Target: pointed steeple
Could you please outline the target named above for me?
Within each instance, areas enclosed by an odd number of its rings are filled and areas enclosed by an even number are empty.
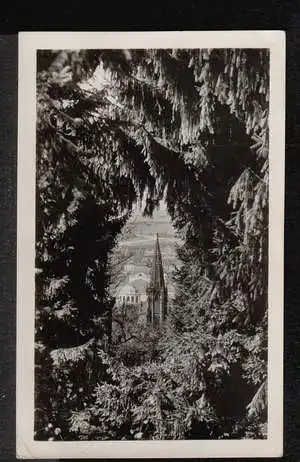
[[[165,285],[161,253],[159,243],[158,234],[156,234],[156,241],[154,254],[151,274],[150,281],[148,288],[147,287],[148,303],[147,318],[148,322],[152,324],[152,326],[158,326],[162,324],[166,317],[167,313],[167,290]]]
[[[160,288],[164,288],[165,284],[164,279],[162,260],[159,242],[158,234],[156,234],[156,241],[154,254],[151,273],[150,284],[153,287]]]

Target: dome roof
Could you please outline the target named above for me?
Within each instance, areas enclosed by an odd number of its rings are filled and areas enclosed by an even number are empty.
[[[142,280],[146,282],[147,283],[149,282],[150,278],[147,274],[143,272],[139,272],[129,276],[129,283],[134,283],[136,281]]]
[[[136,290],[134,286],[130,284],[124,284],[120,289],[118,293],[118,296],[125,296],[130,295],[128,296],[135,295],[136,295]]]
[[[132,281],[132,285],[133,285],[136,291],[136,293],[145,293],[148,285],[148,281],[145,280],[141,278],[139,279],[134,279],[136,280]]]

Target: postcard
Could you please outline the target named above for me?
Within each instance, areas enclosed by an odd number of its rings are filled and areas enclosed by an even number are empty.
[[[283,450],[283,268],[285,113],[285,34],[281,31],[171,32],[22,32],[19,36],[17,320],[17,458],[127,458],[280,457]]]

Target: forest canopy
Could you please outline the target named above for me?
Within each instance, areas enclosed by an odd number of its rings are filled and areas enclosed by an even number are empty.
[[[268,255],[269,51],[262,49],[149,49],[143,50],[46,50],[37,52],[37,132],[36,155],[37,168],[36,287],[36,393],[35,438],[43,440],[142,439],[184,439],[265,438],[267,430],[267,327]],[[112,252],[134,206],[140,204],[145,215],[150,216],[163,198],[173,224],[184,243],[177,251],[182,266],[176,275],[176,296],[163,329],[135,331],[134,313],[128,314],[127,324],[133,332],[135,341],[121,345],[115,342],[111,330],[114,300],[110,293]]]

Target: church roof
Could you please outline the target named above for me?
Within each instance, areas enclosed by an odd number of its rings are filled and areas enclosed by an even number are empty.
[[[149,282],[149,275],[145,273],[140,273],[142,272],[130,275],[129,276],[129,281],[130,283],[135,281],[138,280],[142,280],[148,282]]]
[[[132,286],[135,288],[137,293],[145,293],[148,285],[148,281],[147,281],[143,279],[136,279],[131,282]]]

